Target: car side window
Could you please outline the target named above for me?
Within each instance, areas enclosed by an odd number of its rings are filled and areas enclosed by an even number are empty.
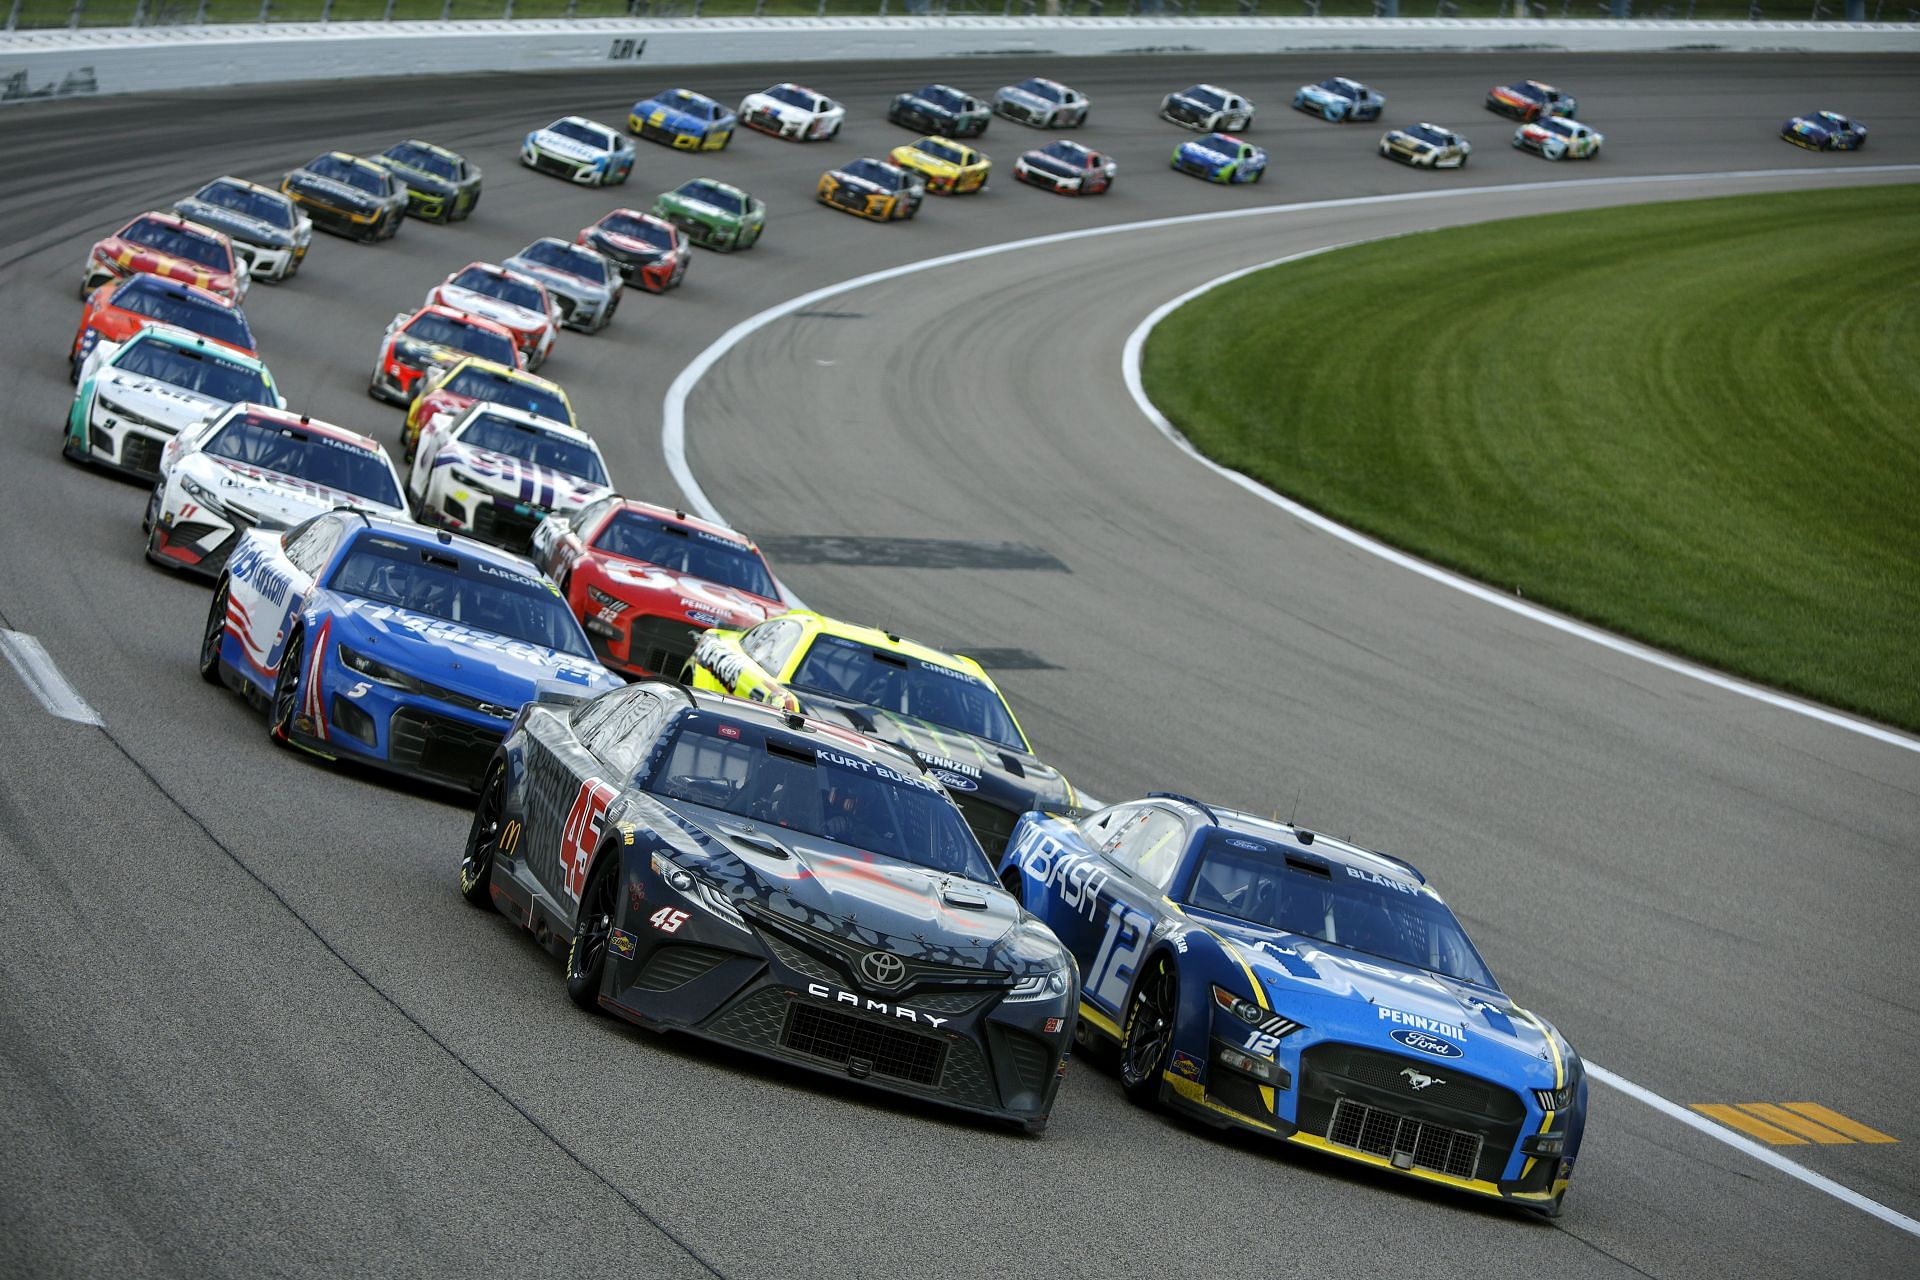
[[[1185,841],[1185,824],[1178,816],[1157,806],[1148,806],[1137,811],[1111,835],[1103,851],[1115,864],[1159,888],[1165,888]]]
[[[777,674],[790,656],[803,628],[798,621],[776,619],[754,628],[743,640],[742,649],[767,672]]]
[[[601,745],[596,753],[618,779],[631,780],[636,775],[664,718],[667,704],[662,698],[642,689],[633,697],[624,702],[602,722],[596,736]]]
[[[315,519],[283,544],[284,552],[295,567],[309,577],[316,577],[330,555],[340,542],[344,523],[336,516],[324,515]]]

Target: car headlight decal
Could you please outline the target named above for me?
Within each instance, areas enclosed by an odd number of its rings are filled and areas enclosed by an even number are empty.
[[[1303,1029],[1303,1025],[1280,1016],[1252,1001],[1239,996],[1216,983],[1210,988],[1216,1006],[1248,1025],[1277,1038],[1283,1037]]]
[[[419,681],[351,648],[343,643],[336,645],[339,661],[346,668],[381,684],[415,693],[432,694],[432,690]]]
[[[677,864],[662,851],[656,850],[652,853],[651,864],[654,871],[672,890],[705,909],[710,914],[723,922],[744,932],[751,932],[738,910],[718,887]]]
[[[1063,968],[1027,975],[1019,980],[1003,999],[1006,1003],[1048,1000],[1064,995],[1068,989],[1067,970]]]

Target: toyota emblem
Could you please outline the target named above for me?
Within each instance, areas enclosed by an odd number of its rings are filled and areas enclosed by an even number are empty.
[[[897,987],[904,977],[906,966],[899,957],[891,953],[880,951],[872,951],[863,956],[860,962],[861,972],[867,980],[877,986],[888,988]]]

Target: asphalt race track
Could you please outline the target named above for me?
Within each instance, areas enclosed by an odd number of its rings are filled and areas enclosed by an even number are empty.
[[[105,728],[52,719],[8,673],[0,693],[0,1275],[1262,1276],[1887,1276],[1920,1272],[1919,1239],[1597,1084],[1585,1152],[1558,1223],[1136,1110],[1099,1062],[1078,1058],[1047,1134],[1036,1140],[577,1013],[544,952],[455,894],[461,805],[274,749],[260,719],[191,671],[209,593],[142,562],[139,490],[60,460],[78,271],[93,238],[225,171],[268,180],[329,146],[371,151],[413,133],[464,151],[488,171],[477,216],[368,248],[320,235],[299,277],[248,299],[261,348],[296,407],[396,440],[402,415],[363,394],[380,330],[448,271],[578,227],[701,172],[739,182],[771,204],[768,235],[748,254],[698,256],[676,295],[629,294],[612,329],[562,338],[551,363],[630,494],[674,499],[658,438],[663,394],[681,368],[730,326],[791,296],[871,270],[1046,232],[1256,205],[1543,181],[1555,187],[1191,223],[991,256],[843,294],[762,329],[716,366],[689,401],[690,458],[704,487],[811,605],[1001,659],[1002,680],[1041,751],[1105,799],[1163,786],[1271,811],[1411,857],[1448,893],[1515,998],[1558,1023],[1588,1059],[1676,1103],[1816,1100],[1901,1141],[1786,1147],[1783,1154],[1905,1215],[1920,1216],[1920,1134],[1911,1100],[1920,982],[1920,754],[1708,687],[1489,607],[1322,535],[1181,458],[1139,414],[1121,385],[1120,345],[1157,304],[1218,273],[1328,243],[1577,206],[1916,177],[1853,171],[1920,160],[1920,62],[1891,58],[1736,55],[1655,58],[1373,55],[1340,58],[809,68],[804,77],[850,106],[839,141],[805,147],[744,132],[725,153],[695,158],[642,142],[633,183],[602,194],[518,168],[520,134],[569,110],[617,123],[662,74],[479,77],[45,104],[0,113],[0,343],[11,369],[0,442],[0,626],[39,637]],[[1086,140],[1122,163],[1111,195],[1075,202],[1014,184],[1010,162],[1041,136],[997,120],[984,140],[997,176],[980,197],[932,198],[916,223],[876,227],[810,202],[821,169],[908,140],[882,118],[890,93],[940,77],[976,91],[1048,69],[1095,98]],[[1203,78],[1249,93],[1274,167],[1260,187],[1214,188],[1165,168],[1181,132],[1154,118],[1160,94]],[[1378,159],[1375,125],[1333,126],[1286,109],[1293,85],[1338,71],[1383,89],[1392,120],[1453,124],[1477,145],[1467,171],[1433,176]],[[1600,161],[1557,166],[1517,153],[1479,101],[1491,82],[1531,75],[1568,87],[1608,140]],[[1774,137],[1785,115],[1828,105],[1868,121],[1874,141],[1860,156],[1811,156]],[[1554,336],[1550,307],[1516,298],[1513,357]],[[692,81],[728,102],[784,73],[743,66]],[[1328,316],[1328,359],[1366,315]],[[1663,183],[1560,184],[1650,175],[1701,175]]]

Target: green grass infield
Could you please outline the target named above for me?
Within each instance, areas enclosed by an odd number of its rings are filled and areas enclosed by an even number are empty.
[[[1212,291],[1163,320],[1146,345],[1143,373],[1151,399],[1206,454],[1343,523],[1488,583],[1676,654],[1910,730],[1920,730],[1920,263],[1920,185],[1725,198],[1529,218],[1375,242],[1266,270]]]

